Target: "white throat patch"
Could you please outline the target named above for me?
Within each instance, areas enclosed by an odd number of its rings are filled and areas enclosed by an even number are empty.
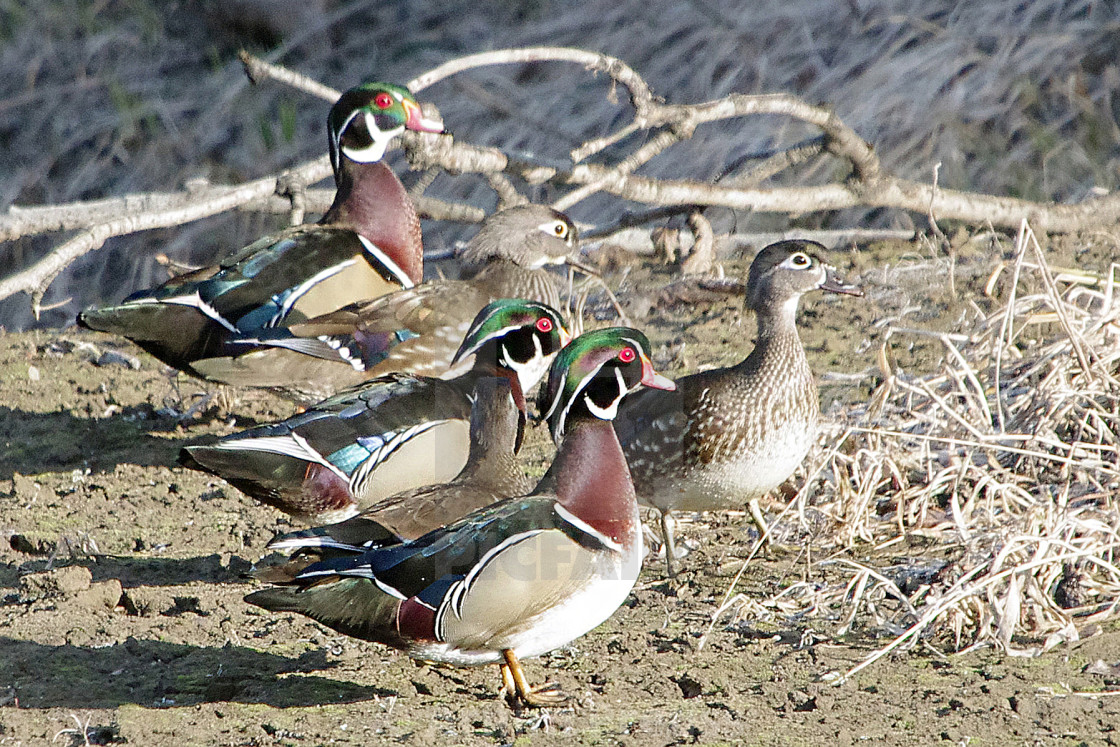
[[[358,163],[372,163],[382,159],[389,144],[393,138],[401,134],[405,129],[403,125],[388,131],[382,131],[378,128],[373,114],[369,112],[358,112],[354,116],[365,116],[365,124],[372,141],[370,145],[363,148],[342,147],[341,151],[345,156]],[[347,122],[343,129],[351,124],[352,120]]]

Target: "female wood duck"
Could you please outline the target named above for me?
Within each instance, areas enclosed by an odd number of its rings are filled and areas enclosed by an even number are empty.
[[[414,97],[403,87],[385,83],[367,83],[345,92],[328,115],[329,148],[337,190],[333,204],[318,224],[291,227],[253,242],[220,264],[180,275],[155,288],[133,294],[118,305],[87,310],[78,316],[81,326],[125,336],[167,364],[200,376],[201,361],[224,353],[224,345],[230,338],[311,318],[356,302],[415,285],[423,279],[423,255],[420,226],[412,203],[399,180],[381,160],[390,141],[405,130],[442,133],[442,125],[424,117]]]
[[[461,255],[463,274],[460,279],[434,280],[410,289],[404,289],[281,329],[268,329],[233,340],[229,349],[248,351],[231,357],[215,358],[198,365],[206,377],[229,384],[270,387],[303,402],[313,401],[373,377],[395,371],[437,376],[448,375],[456,347],[477,312],[490,301],[506,297],[528,298],[558,307],[563,285],[561,277],[545,268],[563,263],[577,246],[577,229],[565,215],[542,205],[521,205],[491,215]]]
[[[572,641],[605,621],[626,598],[636,579],[644,552],[637,504],[626,462],[610,422],[624,397],[641,385],[671,389],[674,383],[655,372],[648,358],[649,342],[638,330],[612,327],[583,334],[556,356],[541,402],[553,436],[560,444],[554,466],[556,490],[509,498],[412,541],[371,546],[323,545],[322,534],[304,545],[299,538],[279,537],[271,545],[297,551],[288,564],[260,571],[258,576],[279,585],[249,594],[245,601],[273,611],[299,612],[345,634],[398,647],[418,659],[457,667],[499,663],[505,692],[510,701],[538,707],[563,700],[555,685],[529,686],[519,659],[540,655]]]
[[[337,522],[403,490],[449,481],[469,462],[471,404],[477,382],[483,377],[498,376],[509,379],[511,402],[523,419],[526,409],[525,394],[544,376],[553,357],[571,339],[558,312],[545,304],[519,299],[503,299],[487,305],[476,317],[456,354],[456,360],[474,358],[473,368],[453,380],[392,373],[341,393],[279,423],[264,425],[225,437],[214,444],[185,447],[179,458],[184,466],[213,473],[253,497],[310,523]]]
[[[756,256],[749,270],[745,305],[756,313],[757,341],[748,357],[736,365],[679,378],[676,392],[642,392],[626,401],[614,423],[629,463],[640,500],[660,510],[669,574],[673,573],[674,546],[670,514],[674,510],[699,511],[735,508],[756,500],[786,480],[806,456],[816,437],[820,398],[795,325],[800,296],[814,289],[861,296],[814,252],[825,248],[813,241],[791,240],[768,245]]]

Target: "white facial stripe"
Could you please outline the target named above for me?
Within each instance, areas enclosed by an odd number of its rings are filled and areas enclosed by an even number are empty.
[[[341,147],[342,152],[353,161],[361,163],[372,163],[382,159],[390,141],[395,137],[401,134],[405,129],[403,125],[388,131],[379,131],[373,114],[367,111],[363,111],[366,126],[371,138],[371,144],[364,148]],[[351,120],[347,120],[347,125]]]
[[[523,393],[529,392],[543,377],[547,371],[554,356],[545,356],[540,340],[536,334],[532,338],[535,349],[535,355],[528,361],[522,364],[512,361],[503,347],[503,354],[506,365],[516,372]]]
[[[796,252],[785,259],[780,265],[782,268],[797,271],[806,269],[812,266],[813,262],[810,256],[802,252]]]
[[[556,219],[537,225],[537,229],[549,236],[556,238],[562,238],[559,234],[556,233],[556,225],[565,225]],[[564,237],[565,243],[571,245],[571,232],[566,230]]]
[[[562,412],[558,426],[556,431],[557,437],[562,436],[565,427],[567,415],[576,398],[573,396],[568,402]],[[605,361],[581,379],[575,390],[576,393],[582,392],[586,387],[589,381],[593,379],[599,372],[606,361]],[[560,392],[549,409],[548,413],[544,415],[544,419],[548,420],[559,403],[562,398],[562,392]]]
[[[614,371],[619,388],[619,393],[606,408],[601,408],[592,401],[589,395],[584,395],[585,404],[590,412],[597,417],[603,420],[612,420],[616,417],[619,405],[623,398],[623,395],[628,391],[621,370],[616,367]]]
[[[474,353],[490,341],[503,336],[519,328],[524,325],[511,325],[499,329],[489,334],[482,338],[473,346],[463,351],[459,358],[461,359]]]

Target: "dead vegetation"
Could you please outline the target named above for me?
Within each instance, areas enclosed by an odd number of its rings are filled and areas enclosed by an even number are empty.
[[[881,381],[870,400],[835,413],[814,473],[783,515],[782,539],[802,542],[823,571],[761,602],[738,595],[721,606],[712,622],[731,609],[739,617],[778,614],[807,621],[829,620],[831,635],[842,637],[856,631],[893,639],[836,681],[842,681],[896,648],[933,643],[957,651],[993,645],[1014,656],[1035,655],[1100,631],[1100,623],[1114,618],[1120,605],[1120,438],[1120,264],[1113,263],[1107,276],[1050,267],[1029,224],[1023,223],[1008,262],[999,262],[984,287],[996,310],[985,314],[975,303],[960,332],[937,335],[945,351],[939,372],[911,376],[892,363],[890,331],[878,355]],[[851,560],[870,553],[875,562]]]
[[[1093,635],[1120,605],[1120,443],[1120,312],[1118,264],[1104,275],[1050,266],[1025,220],[1006,261],[989,276],[986,307],[977,304],[949,333],[935,333],[944,353],[940,371],[914,376],[893,362],[892,343],[920,332],[898,326],[878,352],[880,384],[868,401],[830,414],[831,425],[802,490],[777,525],[779,542],[804,545],[813,574],[767,598],[744,599],[733,583],[711,622],[770,615],[798,621],[836,639],[863,633],[880,639],[881,647],[842,679],[895,650],[920,644],[946,651],[993,645],[1013,655],[1036,654]],[[775,6],[649,5],[649,46],[626,60],[675,101],[702,101],[737,91],[795,90],[806,101],[827,101],[900,177],[933,184],[934,164],[941,163],[940,184],[1013,196],[1077,203],[1117,183],[1116,22],[1093,3],[875,3],[846,6],[809,1]],[[178,186],[190,163],[209,163],[214,182],[230,174],[259,178],[321,148],[294,142],[321,143],[321,117],[299,115],[294,136],[267,147],[241,129],[232,135],[237,155],[226,161],[214,129],[243,116],[265,121],[291,103],[278,88],[255,95],[251,114],[232,104],[247,86],[228,62],[214,76],[152,103],[128,75],[122,84],[97,65],[92,76],[61,84],[51,44],[36,62],[53,88],[31,81],[25,91],[7,90],[0,116],[36,112],[8,140],[21,166],[3,179],[3,200],[60,201]],[[557,98],[557,75],[527,62],[516,77],[481,69],[442,85],[464,140],[557,160],[591,139],[605,137],[615,112],[598,93]],[[790,121],[777,130],[743,122],[740,139],[727,138],[727,125],[698,133],[683,147],[658,153],[646,173],[662,178],[684,167],[709,179],[738,158],[803,143],[808,131]],[[306,51],[298,67],[320,77],[342,57],[330,80],[366,78],[369,66],[355,37],[347,35],[332,51]],[[82,136],[55,131],[54,120],[76,120],[65,106],[113,85],[123,86],[117,114],[84,119]],[[619,51],[632,41],[634,20],[620,3],[600,3],[580,10],[596,17],[601,49]],[[537,26],[504,43],[575,43],[570,7],[558,7]],[[844,211],[797,224],[815,227],[846,222],[923,226],[922,217],[891,209],[878,212]],[[378,45],[397,32],[374,3],[344,5],[332,18],[360,18],[376,31],[361,44]],[[407,22],[427,27],[460,13],[465,29],[479,29],[472,2],[418,9]],[[494,199],[495,179],[433,186],[442,197],[487,204]],[[91,299],[75,278],[65,278],[43,298],[46,307],[63,300],[68,315]],[[771,227],[750,210],[714,216],[724,229]],[[604,224],[618,204],[594,198],[579,206],[580,218]],[[384,68],[402,79],[435,63],[421,54]],[[5,267],[25,266],[39,256],[24,243],[5,254]],[[833,177],[824,158],[803,165],[797,179]],[[30,156],[34,130],[52,132],[57,148]],[[191,148],[167,147],[180,113],[200,106],[177,138]],[[953,271],[940,243],[926,272]],[[702,44],[707,54],[689,70],[680,55]],[[4,54],[27,53],[32,23]],[[133,256],[159,242],[141,239],[122,245]],[[176,237],[172,248],[188,254],[193,228]],[[554,185],[535,185],[536,197],[557,197]],[[168,66],[195,53],[175,46]],[[525,120],[533,132],[510,132],[511,122]],[[96,157],[84,152],[88,139],[101,144]],[[130,268],[129,282],[152,275]],[[129,153],[126,169],[110,153]]]

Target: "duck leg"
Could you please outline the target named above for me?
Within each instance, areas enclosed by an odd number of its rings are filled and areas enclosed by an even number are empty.
[[[676,557],[675,541],[671,513],[668,509],[662,509],[660,513],[660,518],[667,570],[667,575],[671,578],[675,576],[674,561]]]
[[[770,535],[770,528],[767,523],[761,509],[758,498],[751,498],[748,502],[748,511],[760,534],[760,544],[768,547],[772,546]]]
[[[542,707],[552,705],[557,705],[568,699],[559,689],[557,683],[547,683],[534,687],[529,685],[519,660],[510,648],[502,651],[505,661],[500,666],[504,692],[508,700],[512,703],[520,702],[532,707]]]

